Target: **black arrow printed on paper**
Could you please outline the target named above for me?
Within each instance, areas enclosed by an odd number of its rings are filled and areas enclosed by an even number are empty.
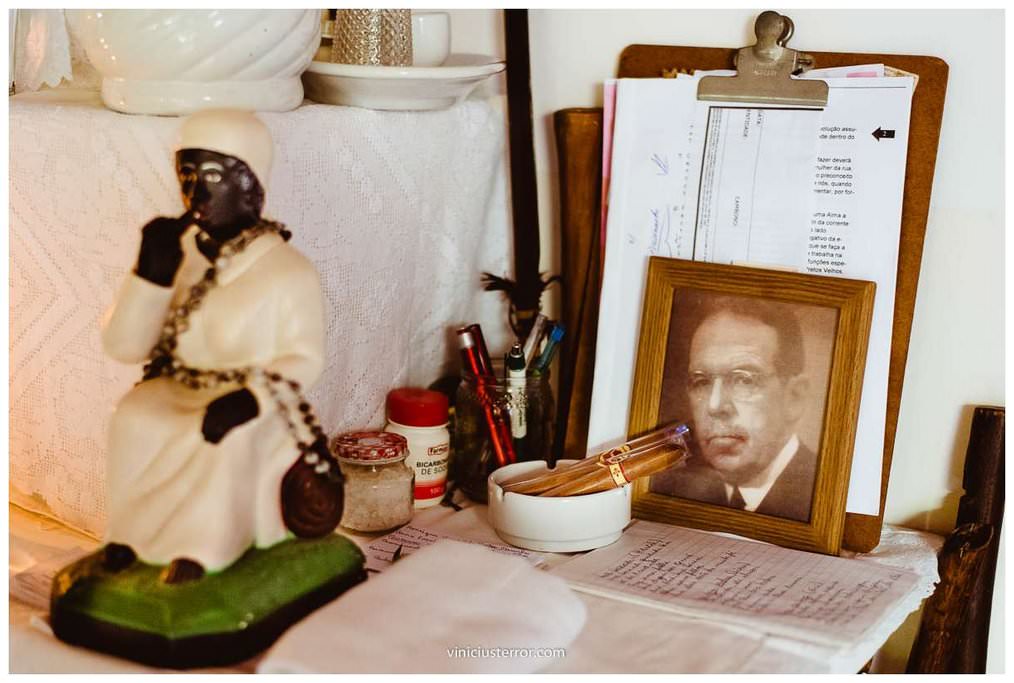
[[[878,141],[883,138],[894,139],[895,137],[895,129],[885,130],[880,127],[878,127],[872,134]]]

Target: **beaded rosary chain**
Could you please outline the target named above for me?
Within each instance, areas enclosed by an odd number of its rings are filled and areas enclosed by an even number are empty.
[[[178,306],[169,311],[158,340],[149,357],[150,361],[144,367],[142,381],[164,376],[192,389],[214,389],[226,383],[235,383],[245,386],[256,380],[262,382],[285,420],[288,431],[295,441],[304,462],[313,467],[315,473],[333,478],[341,475],[330,461],[314,449],[314,443],[321,441],[326,444],[326,436],[315,415],[311,405],[302,395],[300,384],[277,373],[250,366],[225,370],[204,370],[186,366],[176,354],[178,337],[189,329],[190,316],[200,307],[210,290],[216,286],[218,274],[227,268],[234,257],[241,253],[257,238],[266,233],[277,233],[287,240],[290,234],[281,223],[262,219],[259,223],[222,245],[217,257],[198,282],[191,287],[186,300]],[[313,436],[313,443],[301,439],[294,414],[298,411],[301,421]],[[282,394],[287,391],[288,399]]]

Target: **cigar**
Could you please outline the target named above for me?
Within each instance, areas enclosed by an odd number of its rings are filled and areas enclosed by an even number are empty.
[[[572,481],[584,474],[600,467],[600,458],[623,453],[634,455],[657,449],[660,444],[646,444],[629,451],[621,451],[614,449],[589,457],[577,462],[549,472],[544,472],[532,477],[507,481],[502,486],[505,492],[512,492],[526,494],[540,494],[544,491],[568,481]]]
[[[618,447],[607,450],[566,467],[527,478],[509,481],[502,485],[505,492],[551,497],[592,493],[622,486],[638,478],[656,473],[685,460],[688,455],[686,440],[689,429],[684,423],[673,423],[631,440]]]
[[[671,423],[630,440],[619,446],[606,450],[565,467],[531,476],[507,481],[502,486],[504,491],[529,495],[540,494],[563,483],[576,480],[588,472],[600,467],[600,463],[602,459],[624,456],[628,458],[653,451],[672,443],[684,443],[685,435],[690,431],[683,423]]]
[[[539,473],[533,476],[528,474],[501,482],[501,486],[505,492],[513,492],[526,494],[538,493],[551,487],[580,475],[582,471],[588,471],[596,465],[597,457],[588,457],[577,462],[558,467],[554,470]]]
[[[625,485],[639,478],[660,472],[684,460],[686,456],[686,450],[673,445],[629,458],[611,468],[606,462],[601,462],[602,466],[574,481],[566,482],[538,495],[545,497],[556,497],[588,494],[605,491]]]
[[[608,473],[605,472],[599,462],[596,461],[596,467],[571,480],[563,482],[551,488],[544,490],[537,494],[544,497],[553,497],[571,495],[590,491],[603,483],[603,475],[608,477]]]

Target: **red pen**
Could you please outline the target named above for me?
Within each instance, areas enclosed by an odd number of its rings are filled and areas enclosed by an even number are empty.
[[[471,334],[474,341],[477,355],[477,359],[483,375],[488,375],[492,376],[494,374],[491,360],[480,325],[477,322],[462,328]]]
[[[475,338],[471,330],[467,328],[457,329],[460,345],[460,351],[464,365],[475,377],[476,388],[483,410],[496,460],[500,467],[517,461],[514,449],[508,421],[504,419],[503,412],[490,399],[485,385],[487,380],[491,375],[482,372],[481,362]]]

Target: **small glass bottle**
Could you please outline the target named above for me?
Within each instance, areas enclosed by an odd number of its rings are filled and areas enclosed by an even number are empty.
[[[413,513],[414,470],[405,463],[409,448],[406,439],[400,435],[386,432],[364,431],[344,434],[334,440],[332,449],[335,454],[345,478],[344,491],[344,510],[340,525],[352,531],[369,532],[387,531],[399,527],[411,520]]]

